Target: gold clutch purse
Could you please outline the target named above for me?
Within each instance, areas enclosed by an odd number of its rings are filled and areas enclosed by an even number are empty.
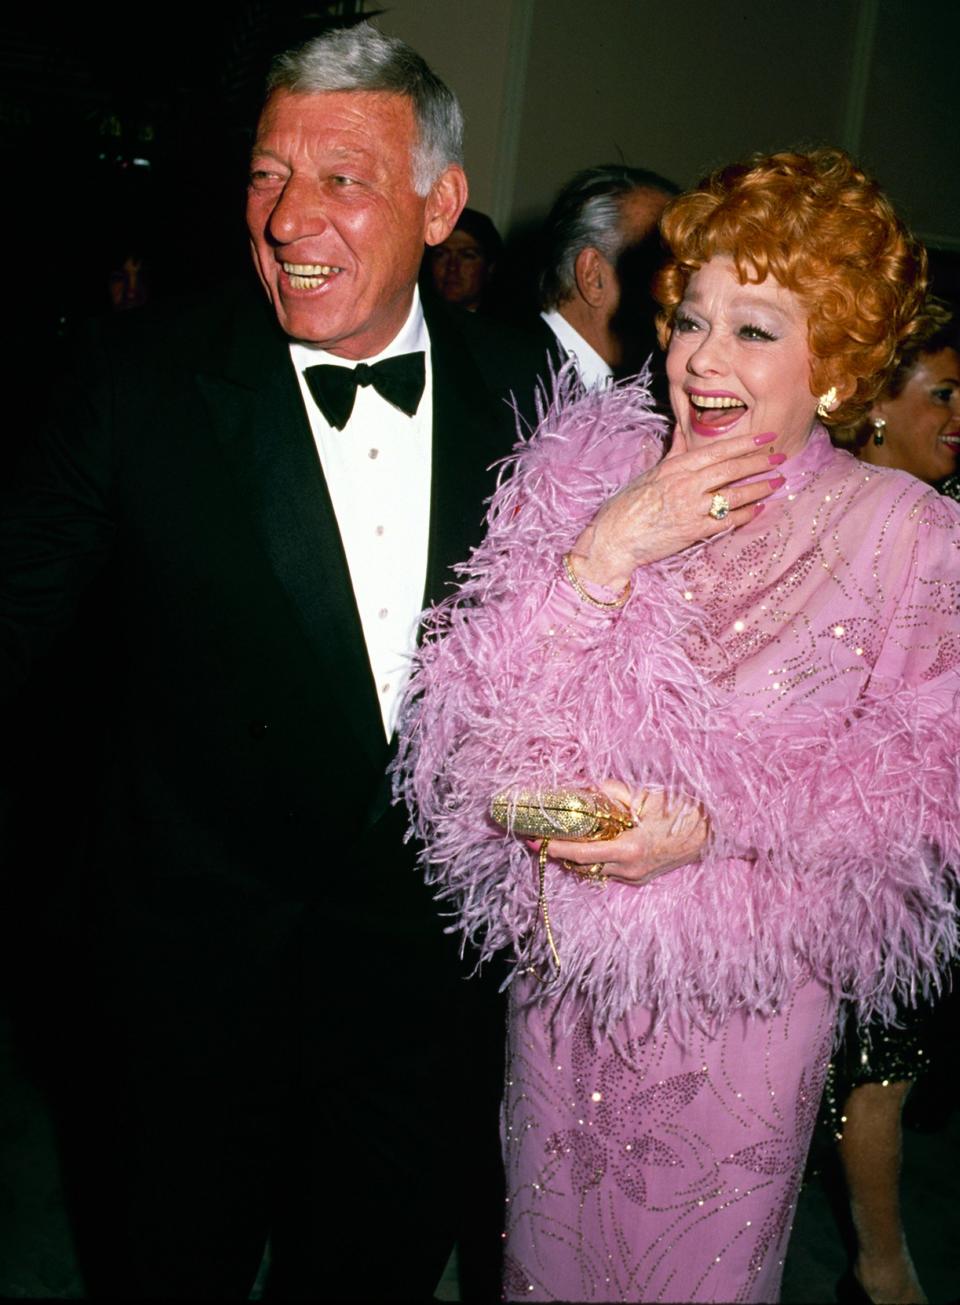
[[[597,791],[559,790],[540,790],[505,792],[495,795],[491,803],[490,814],[495,823],[517,836],[549,839],[606,840],[614,838],[633,826],[631,815],[624,807]]]
[[[543,789],[526,791],[500,792],[491,801],[490,814],[495,823],[514,835],[542,839],[538,860],[539,882],[538,907],[543,919],[547,940],[557,971],[561,968],[560,958],[553,932],[546,896],[545,877],[548,841],[553,838],[596,841],[613,839],[635,825],[630,810],[597,791]],[[604,882],[601,865],[582,868],[565,861],[564,864],[583,877]]]

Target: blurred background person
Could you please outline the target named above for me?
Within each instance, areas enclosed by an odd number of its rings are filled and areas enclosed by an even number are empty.
[[[502,249],[502,240],[492,220],[486,214],[466,207],[461,214],[456,226],[447,239],[425,254],[430,286],[440,298],[453,306],[474,312],[483,308],[488,297],[492,280]]]
[[[839,1299],[855,1303],[896,1301],[916,1305],[926,1302],[906,1240],[901,1213],[899,1183],[902,1155],[902,1112],[910,1090],[936,1057],[928,1003],[902,1010],[900,1026],[863,1025],[852,1017],[848,1020],[844,1043],[833,1064],[826,1102],[837,1142],[848,1194],[856,1247],[854,1263],[840,1282]],[[960,320],[948,305],[931,298],[919,315],[917,329],[901,349],[897,365],[883,391],[858,423],[834,431],[835,441],[869,464],[902,470],[931,485],[955,485],[960,443]]]
[[[543,226],[539,292],[541,317],[568,354],[576,358],[583,382],[588,388],[607,384],[616,375],[634,375],[652,354],[659,361],[654,322],[656,307],[649,288],[661,254],[657,224],[666,202],[680,191],[674,183],[653,172],[620,164],[605,164],[578,172],[559,192]]]
[[[904,350],[891,381],[859,427],[840,435],[861,459],[872,464],[905,470],[930,484],[938,484],[955,476],[960,452],[960,319],[949,305],[932,299],[925,310],[923,325]]]
[[[113,260],[107,278],[108,296],[112,312],[125,311],[145,305],[149,298],[149,268],[144,254],[135,246],[130,246]]]

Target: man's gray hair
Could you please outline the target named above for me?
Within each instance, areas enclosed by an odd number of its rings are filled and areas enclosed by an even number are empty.
[[[386,36],[364,21],[352,27],[330,31],[274,58],[266,82],[267,95],[279,90],[308,94],[336,91],[384,92],[407,96],[412,102],[419,137],[413,156],[413,183],[416,193],[424,197],[447,166],[463,162],[463,114],[456,96],[431,70],[422,57],[402,40]]]
[[[628,238],[622,224],[623,198],[637,191],[648,190],[672,196],[680,193],[679,186],[654,172],[621,164],[595,166],[577,173],[560,191],[544,224],[540,281],[540,300],[543,310],[557,308],[570,299],[576,291],[576,259],[582,248],[597,248],[614,265]]]

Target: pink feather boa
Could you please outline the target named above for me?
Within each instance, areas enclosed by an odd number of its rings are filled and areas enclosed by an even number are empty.
[[[894,1001],[929,989],[958,942],[951,867],[960,864],[957,812],[960,777],[957,703],[907,687],[841,708],[814,703],[747,719],[686,653],[691,632],[710,640],[702,612],[682,598],[682,570],[692,553],[636,571],[631,599],[613,619],[592,612],[557,638],[542,631],[542,613],[560,581],[558,561],[609,494],[662,456],[665,424],[650,413],[647,391],[637,384],[571,401],[562,394],[507,466],[489,513],[487,540],[464,565],[460,592],[432,611],[407,694],[394,787],[410,808],[426,875],[483,958],[511,947],[521,968],[537,965],[545,997],[587,1000],[599,1031],[640,1003],[682,1036],[691,1023],[711,1028],[738,1009],[771,1013],[800,978],[811,973],[868,1014],[894,1018]],[[613,883],[599,889],[552,865],[547,870],[548,899],[563,970],[555,972],[538,912],[534,858],[525,845],[497,828],[487,815],[492,794],[510,788],[595,784],[611,777],[694,796],[708,812],[713,833],[704,859],[639,888]]]

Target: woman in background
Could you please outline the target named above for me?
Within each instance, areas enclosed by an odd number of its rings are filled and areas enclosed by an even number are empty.
[[[865,463],[904,470],[929,484],[937,484],[956,474],[960,455],[960,321],[946,304],[930,299],[918,319],[918,330],[905,345],[891,378],[863,421],[851,430],[837,431],[838,442],[849,448]]]
[[[865,1028],[854,1018],[848,1021],[843,1045],[834,1061],[827,1096],[847,1185],[857,1245],[856,1258],[840,1289],[845,1300],[923,1305],[926,1300],[908,1249],[900,1213],[899,1179],[902,1151],[902,1109],[913,1083],[930,1066],[928,1011],[903,1010],[901,1028],[872,1023]],[[851,427],[834,431],[835,441],[868,464],[906,471],[932,486],[955,477],[960,455],[960,323],[947,306],[931,299],[917,317],[917,329],[904,346],[888,382],[865,416]]]

